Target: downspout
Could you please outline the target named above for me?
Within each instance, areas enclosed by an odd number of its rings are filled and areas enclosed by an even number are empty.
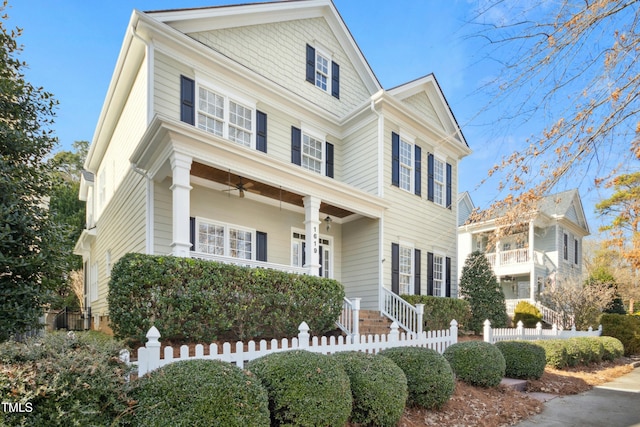
[[[378,175],[377,192],[379,197],[383,198],[384,194],[383,184],[384,180],[384,118],[377,110],[375,106],[376,100],[380,98],[384,90],[381,90],[373,95],[371,100],[370,107],[371,110],[378,118]],[[384,298],[383,294],[384,282],[384,211],[378,222],[378,228],[379,236],[378,240],[379,246],[378,251],[379,255],[378,266],[378,306],[381,313],[384,311]]]

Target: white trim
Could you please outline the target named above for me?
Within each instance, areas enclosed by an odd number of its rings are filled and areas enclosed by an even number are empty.
[[[447,162],[445,158],[434,153],[433,157],[434,159],[434,172],[433,176],[434,196],[434,204],[441,206],[446,208],[447,177]],[[442,163],[442,181],[436,180],[436,162]],[[436,200],[436,185],[442,184],[441,203]]]
[[[290,243],[290,265],[294,267],[303,267],[302,260],[303,249],[301,244],[299,248],[299,264],[294,263],[293,248],[295,242],[306,243],[306,233],[304,229],[291,227],[289,235]],[[335,278],[335,254],[334,237],[332,236],[318,233],[318,245],[323,246],[321,240],[327,240],[328,244],[330,257],[329,262],[329,274],[328,278]],[[301,236],[297,238],[294,237],[294,232]],[[324,269],[324,265],[320,266],[325,270]],[[323,261],[325,259],[323,254]]]
[[[323,92],[331,95],[333,92],[333,86],[332,88],[333,81],[332,68],[333,58],[333,54],[330,54],[328,49],[327,49],[318,41],[314,40],[313,44],[311,46],[315,49],[314,66],[314,86],[319,89]],[[318,67],[318,55],[327,61],[326,84],[326,89],[325,89],[318,85],[317,78],[318,73],[325,75]]]
[[[446,297],[446,283],[447,279],[446,274],[446,254],[439,252],[432,252],[433,256],[433,265],[431,266],[434,277],[433,290],[433,296]],[[441,274],[442,276],[441,281],[440,294],[436,295],[436,284],[435,273],[436,257],[441,258]],[[427,270],[429,267],[427,265]]]
[[[155,200],[155,188],[153,179],[145,176],[146,180],[146,240],[146,254],[153,255],[155,251],[154,242],[155,237],[154,236]]]

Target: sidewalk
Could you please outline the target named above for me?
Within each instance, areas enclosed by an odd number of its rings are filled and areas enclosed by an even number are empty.
[[[520,427],[591,427],[640,427],[640,368],[636,367],[633,371],[612,381],[596,387],[587,392],[572,396],[558,397],[546,402],[542,413],[528,419],[516,425]]]

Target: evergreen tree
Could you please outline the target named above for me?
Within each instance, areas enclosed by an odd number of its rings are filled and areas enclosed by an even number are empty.
[[[20,35],[20,30],[7,30],[4,25],[5,15],[0,20],[0,341],[8,339],[11,335],[37,327],[48,293],[43,279],[58,273],[60,230],[50,219],[48,205],[48,197],[52,186],[51,171],[45,160],[57,142],[50,127],[53,122],[54,109],[57,104],[51,94],[26,82],[22,71],[27,65],[16,57],[21,50],[15,39]],[[4,11],[5,4],[0,10]]]
[[[463,298],[469,302],[472,314],[471,319],[468,323],[468,328],[478,334],[483,330],[484,320],[489,319],[493,328],[507,327],[508,317],[506,311],[505,296],[499,284],[485,255],[482,252],[476,251],[469,255],[463,268],[460,283],[460,293]]]
[[[609,270],[603,267],[597,267],[590,275],[584,284],[585,286],[604,285],[614,290],[615,294],[607,306],[603,310],[604,313],[622,314],[627,314],[624,304],[617,288],[617,284],[615,278],[609,271]]]

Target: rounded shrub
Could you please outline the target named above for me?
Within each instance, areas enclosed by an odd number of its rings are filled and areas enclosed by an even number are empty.
[[[624,355],[624,347],[621,341],[615,338],[606,336],[600,336],[599,339],[603,346],[603,360],[608,361],[612,361]]]
[[[444,357],[434,350],[417,347],[398,347],[384,350],[378,354],[390,358],[401,369],[407,377],[408,393],[407,405],[418,406],[428,409],[436,409],[442,407],[451,397],[455,388],[455,381],[452,369]]]
[[[520,301],[516,306],[514,310],[514,315],[513,322],[516,326],[519,321],[523,322],[524,327],[529,328],[536,327],[537,323],[542,321],[543,316],[539,309],[530,303],[526,301]]]
[[[556,369],[561,369],[568,366],[568,356],[567,349],[563,342],[565,340],[555,339],[550,340],[542,340],[534,341],[533,343],[543,348],[545,352],[546,364]]]
[[[267,392],[254,375],[227,362],[200,359],[175,362],[157,370],[142,378],[132,391],[133,398],[138,401],[138,406],[132,415],[132,424],[138,426],[239,426],[270,426]]]
[[[504,357],[506,366],[505,375],[510,378],[527,379],[538,379],[543,375],[546,364],[545,350],[540,346],[530,342],[524,341],[502,341],[495,344]]]
[[[454,344],[448,347],[443,354],[449,363],[457,378],[469,384],[484,387],[494,387],[499,385],[505,374],[506,366],[505,359],[499,349],[494,345],[486,342],[478,341],[470,341]]]
[[[571,338],[562,340],[564,344],[567,351],[567,366],[574,367],[580,365],[585,365],[591,362],[590,350],[584,344],[584,342],[576,338]]]
[[[352,407],[352,397],[349,378],[337,358],[305,351],[296,350],[270,354],[254,360],[247,365],[247,369],[255,374],[260,380],[268,393],[272,424],[277,425],[300,426],[344,426],[348,421]]]
[[[383,356],[353,351],[351,352],[340,352],[331,356],[339,361],[350,379],[350,384],[353,400],[353,406],[351,416],[351,422],[364,425],[387,426],[392,427],[397,425],[403,413],[408,395],[407,379],[403,371],[390,359]]]
[[[602,343],[599,337],[584,337],[578,339],[584,342],[580,344],[586,349],[584,350],[589,352],[590,363],[598,363],[602,361],[604,356],[604,348]]]

